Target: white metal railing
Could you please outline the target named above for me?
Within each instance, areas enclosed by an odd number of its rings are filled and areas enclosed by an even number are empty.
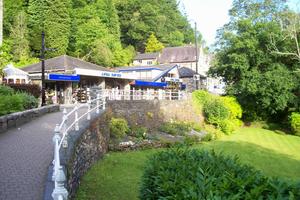
[[[156,90],[152,89],[142,90],[128,90],[110,89],[107,89],[103,90],[103,96],[107,98],[109,100],[152,100],[156,99],[161,100],[182,100],[187,98],[187,96],[186,92],[178,90],[179,91],[165,90],[160,90],[162,89]]]
[[[54,156],[53,165],[54,163],[52,180],[54,181],[54,189],[52,193],[53,200],[68,200],[68,192],[64,186],[66,179],[62,166],[60,164],[60,156],[59,152],[61,147],[67,147],[67,137],[68,133],[73,127],[77,132],[79,129],[79,121],[85,117],[89,121],[91,118],[91,113],[95,111],[99,115],[101,106],[104,111],[106,103],[104,96],[101,97],[98,93],[97,96],[93,101],[89,97],[88,103],[84,104],[76,105],[68,114],[66,109],[64,109],[63,114],[62,122],[56,125],[55,130],[55,134],[53,138],[54,146]],[[79,111],[87,107],[87,111],[79,116]],[[68,121],[74,113],[74,121],[69,124],[67,124]]]

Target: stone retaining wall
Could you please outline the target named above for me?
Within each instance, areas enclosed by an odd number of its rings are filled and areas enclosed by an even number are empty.
[[[160,127],[163,122],[174,121],[186,121],[198,123],[202,123],[204,119],[202,115],[194,108],[190,99],[189,100],[173,101],[161,101],[155,100],[151,101],[147,100],[125,101],[108,101],[108,109],[112,112],[115,117],[121,117],[125,118],[128,122],[130,126],[138,125],[146,127],[150,132]]]
[[[0,133],[4,132],[9,129],[17,127],[34,119],[48,113],[55,112],[59,111],[59,107],[60,108],[58,104],[54,105],[51,105],[37,108],[20,112],[14,113],[0,117]]]

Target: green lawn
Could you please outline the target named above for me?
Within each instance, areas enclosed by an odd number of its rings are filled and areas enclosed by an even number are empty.
[[[238,155],[242,163],[248,164],[262,171],[269,176],[276,176],[293,181],[300,181],[300,137],[285,135],[280,135],[270,131],[258,128],[242,128],[234,134],[217,141],[205,144],[198,145],[194,148],[205,149],[210,149],[230,155]],[[111,153],[105,156],[105,158],[97,163],[92,168],[83,178],[77,194],[77,199],[81,199],[126,200],[133,200],[138,198],[138,193],[139,181],[143,171],[143,167],[148,156],[159,150],[148,150],[144,151],[121,153]]]

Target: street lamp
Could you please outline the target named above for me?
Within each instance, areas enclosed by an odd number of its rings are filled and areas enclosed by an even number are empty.
[[[43,30],[42,32],[42,45],[40,58],[41,62],[41,70],[42,74],[41,78],[42,84],[42,102],[41,106],[45,106],[46,104],[45,86],[45,52],[48,51],[54,51],[57,49],[53,48],[46,48],[45,45],[45,34]]]

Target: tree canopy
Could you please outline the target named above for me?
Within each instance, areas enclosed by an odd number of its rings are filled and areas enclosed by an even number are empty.
[[[217,52],[215,58],[214,65],[210,71],[210,75],[223,77],[227,85],[227,93],[236,96],[239,101],[244,108],[246,117],[251,118],[259,117],[264,118],[278,117],[292,108],[297,108],[297,91],[299,78],[295,70],[300,68],[300,64],[297,60],[286,57],[274,52],[274,39],[277,41],[276,48],[284,50],[289,49],[294,49],[293,42],[287,38],[283,28],[284,19],[281,15],[288,10],[284,0],[252,0],[248,1],[244,0],[234,0],[233,7],[230,11],[231,21],[218,31],[218,41],[216,45]],[[297,32],[297,38],[300,39],[300,32]]]
[[[15,62],[16,65],[33,63],[39,55],[41,47],[41,34],[44,30],[46,37],[46,47],[55,49],[55,51],[47,51],[47,58],[66,54],[84,59],[84,60],[108,67],[126,65],[130,64],[134,55],[136,50],[142,52],[145,50],[147,40],[153,32],[158,40],[165,46],[175,46],[188,44],[194,40],[194,34],[186,16],[179,11],[177,0],[86,0],[6,0],[4,6],[4,47],[9,55],[2,59],[8,62]]]

